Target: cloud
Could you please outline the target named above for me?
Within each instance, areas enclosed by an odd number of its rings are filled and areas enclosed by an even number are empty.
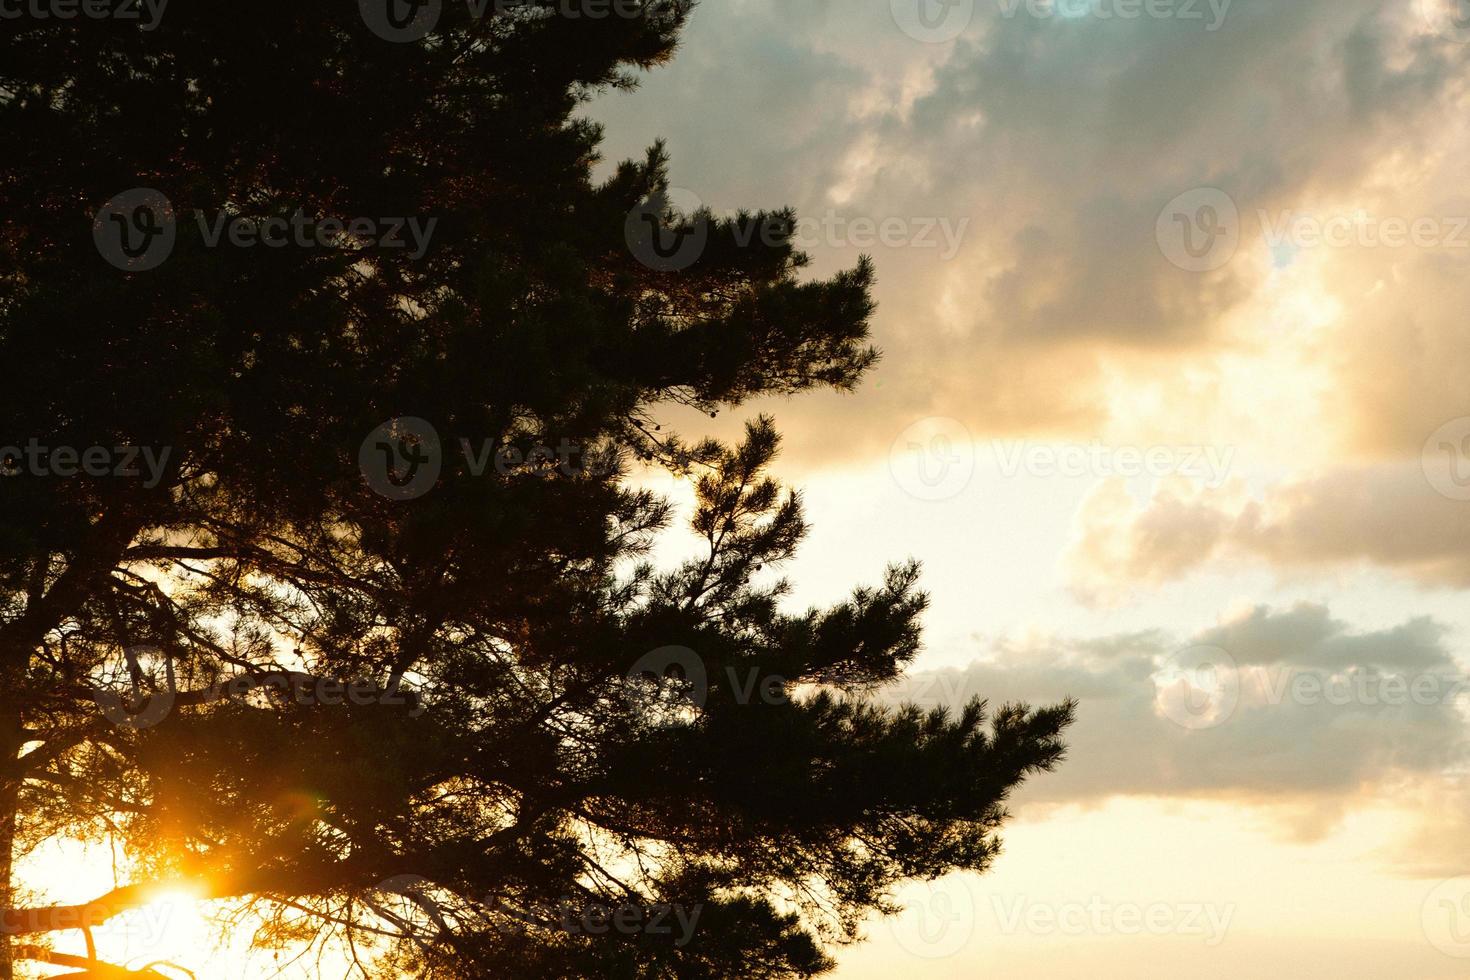
[[[792,434],[792,456],[813,462],[880,454],[907,425],[926,415],[958,416],[980,435],[1022,432],[1091,437],[1116,428],[1204,427],[1242,396],[1234,377],[1252,367],[1260,379],[1251,396],[1286,401],[1301,392],[1301,374],[1272,370],[1293,357],[1312,362],[1331,398],[1362,379],[1376,379],[1381,395],[1327,414],[1346,442],[1404,456],[1432,431],[1422,414],[1393,407],[1426,379],[1443,423],[1463,345],[1447,269],[1426,257],[1400,289],[1385,286],[1371,315],[1333,320],[1328,336],[1308,337],[1282,313],[1282,274],[1258,214],[1386,201],[1406,213],[1437,206],[1425,161],[1443,161],[1451,182],[1468,145],[1458,119],[1466,47],[1436,33],[1412,5],[1369,0],[1234,0],[1216,31],[1205,19],[1035,16],[1030,5],[977,0],[968,28],[951,44],[921,43],[899,29],[886,0],[849,4],[733,0],[698,7],[679,59],[649,75],[640,92],[602,97],[588,111],[608,126],[610,158],[634,155],[656,135],[670,138],[676,179],[717,209],[791,204],[809,218],[968,222],[957,256],[945,261],[938,249],[862,245],[842,236],[814,247],[818,274],[849,264],[863,251],[875,252],[880,276],[877,339],[888,355],[871,384],[856,396],[769,405]],[[1240,214],[1240,253],[1221,269],[1195,274],[1172,265],[1157,237],[1160,212],[1176,196],[1207,185],[1227,191]],[[1297,283],[1350,309],[1366,284],[1392,278],[1407,256],[1339,250],[1321,258],[1323,283]],[[1433,312],[1415,313],[1422,286],[1437,275],[1446,294]],[[1361,355],[1343,353],[1339,330],[1360,339]],[[1126,396],[1140,388],[1157,389],[1148,406]],[[827,437],[840,417],[844,439]]]
[[[1117,480],[1100,485],[1082,506],[1067,561],[1075,592],[1093,602],[1107,602],[1138,586],[1154,586],[1181,579],[1202,568],[1235,565],[1267,565],[1279,571],[1366,563],[1394,570],[1424,584],[1470,588],[1470,503],[1446,496],[1431,483],[1422,464],[1385,464],[1343,468],[1270,486],[1258,495],[1249,494],[1239,480],[1215,492],[1181,479],[1162,482],[1148,499],[1137,502]]]
[[[1321,606],[1305,604],[1284,610],[1254,607],[1187,638],[1150,632],[1082,641],[1035,639],[1021,643],[1002,642],[969,669],[917,674],[889,696],[926,705],[960,706],[972,697],[1043,704],[1074,696],[1081,704],[1066,763],[1055,773],[1026,787],[1027,803],[1073,803],[1125,796],[1213,799],[1297,807],[1296,834],[1320,836],[1342,815],[1384,790],[1408,781],[1433,782],[1465,761],[1465,720],[1460,707],[1470,693],[1470,683],[1446,646],[1446,630],[1432,619],[1416,619],[1379,631],[1356,631]]]

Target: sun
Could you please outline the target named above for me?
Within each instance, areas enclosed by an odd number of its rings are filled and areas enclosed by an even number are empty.
[[[212,931],[200,897],[186,889],[172,888],[161,892],[148,904],[116,916],[92,931],[97,956],[104,961],[137,969],[151,967],[167,976],[189,976],[182,970],[169,968],[170,963],[197,972],[209,957],[213,944]]]

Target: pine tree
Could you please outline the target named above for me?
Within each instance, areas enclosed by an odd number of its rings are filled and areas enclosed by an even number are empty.
[[[1059,760],[1071,708],[880,709],[868,698],[917,655],[924,598],[911,563],[834,607],[793,613],[777,571],[806,533],[801,497],[768,476],[780,442],[770,418],[753,419],[737,445],[683,438],[659,425],[672,405],[716,415],[758,396],[855,387],[874,362],[870,263],[821,281],[804,274],[788,210],[728,217],[672,209],[663,147],[595,182],[599,128],[575,114],[588,97],[669,59],[690,5],[684,0],[331,4],[268,1],[172,5],[152,24],[115,18],[19,19],[0,36],[0,352],[9,368],[0,408],[0,905],[9,937],[0,978],[26,960],[76,966],[80,977],[123,975],[47,949],[46,936],[122,913],[181,881],[201,896],[249,902],[259,943],[288,949],[350,938],[370,976],[796,977],[818,974],[900,882],[989,865],[1010,788]],[[79,906],[50,905],[16,865],[40,843],[107,839],[128,858],[120,887]],[[702,557],[674,570],[654,568],[647,551],[671,520],[671,505],[627,478],[635,466],[666,467],[695,481]]]

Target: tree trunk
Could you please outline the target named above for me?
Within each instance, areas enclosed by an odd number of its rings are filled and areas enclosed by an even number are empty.
[[[23,690],[23,685],[17,682],[17,674],[24,674],[12,667],[1,674],[12,697],[0,707],[0,980],[14,980],[15,943],[18,937],[12,927],[12,917],[7,913],[18,905],[14,866],[20,792],[24,777],[24,768],[19,759],[25,744],[23,708],[14,698],[14,692]]]
[[[3,754],[3,772],[0,776],[0,917],[6,911],[15,908],[14,851],[20,779],[17,760],[21,746],[17,743],[19,726],[7,718],[3,721],[4,730],[0,734],[0,750]],[[13,944],[15,937],[8,928],[8,915],[0,919],[0,980],[14,980]]]

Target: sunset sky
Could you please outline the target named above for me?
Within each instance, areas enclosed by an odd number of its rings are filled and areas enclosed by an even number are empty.
[[[1139,975],[1447,978],[1463,976],[1470,950],[1470,792],[1464,782],[1470,570],[1470,208],[1465,71],[1470,35],[1451,3],[1314,0],[1029,3],[1006,0],[710,0],[696,11],[678,57],[633,92],[595,100],[611,163],[666,137],[681,205],[702,202],[718,213],[791,204],[800,213],[818,275],[873,254],[879,273],[876,337],[886,357],[860,392],[765,404],[787,437],[781,475],[806,489],[814,533],[789,572],[799,603],[834,601],[905,556],[922,559],[931,596],[927,647],[907,696],[927,702],[1082,699],[1068,763],[1021,793],[995,873],[914,890],[915,910],[842,957],[838,978],[1133,977]]]
[[[812,279],[875,260],[879,364],[856,391],[752,402],[715,420],[673,409],[660,421],[685,435],[734,436],[742,422],[768,412],[785,438],[775,475],[803,492],[812,533],[785,574],[795,609],[839,603],[895,563],[917,558],[929,596],[924,653],[885,701],[959,707],[970,701],[1080,704],[1065,764],[1017,792],[994,870],[906,889],[903,916],[869,922],[866,944],[838,951],[837,980],[1103,980],[1157,977],[1448,980],[1470,969],[1470,120],[1470,0],[702,0],[671,63],[645,74],[636,90],[599,93],[581,112],[606,127],[599,177],[665,139],[675,206],[724,214],[793,207]],[[342,976],[340,949],[306,964],[250,953],[244,925],[217,951],[195,895],[170,894],[98,931],[99,951],[134,966],[165,957],[211,978]],[[69,843],[28,857],[56,900],[79,900],[110,888],[114,854]],[[633,476],[690,511],[693,487],[652,467]],[[670,532],[652,555],[663,568],[700,551],[698,540]]]

